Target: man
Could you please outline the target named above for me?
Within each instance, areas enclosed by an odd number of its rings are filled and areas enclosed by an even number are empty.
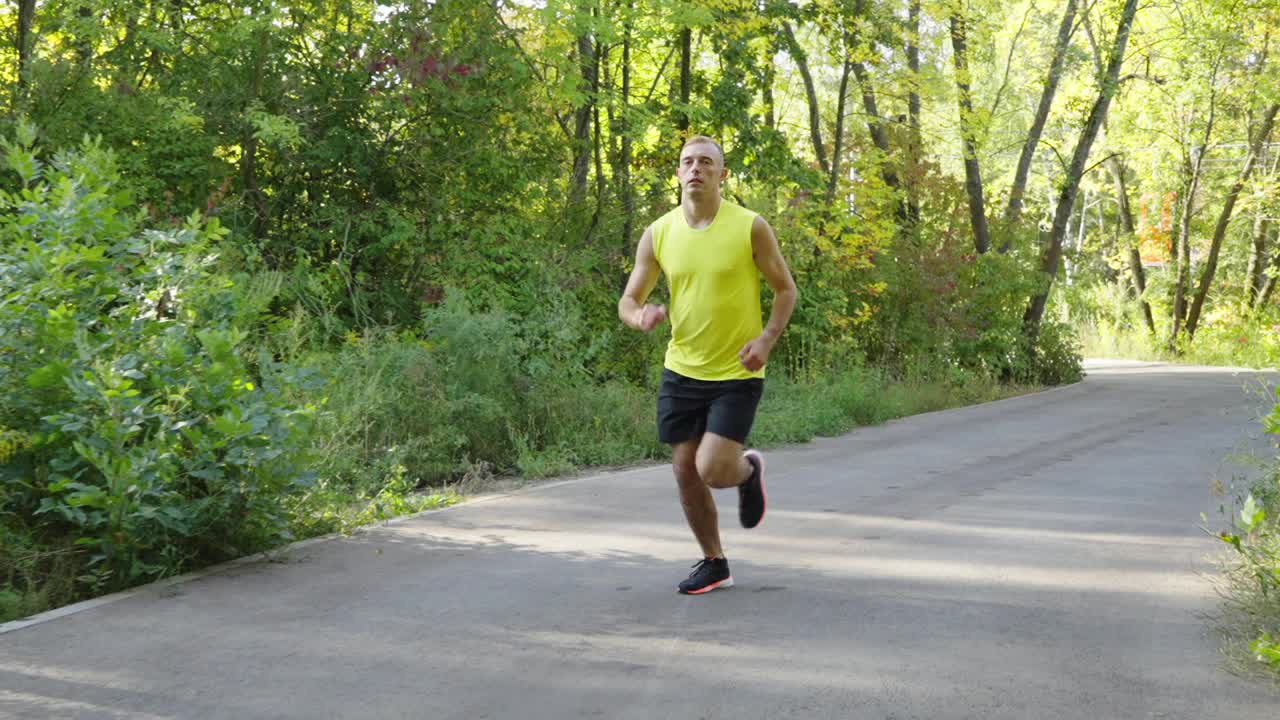
[[[662,273],[666,274],[670,295],[672,335],[666,354],[657,406],[659,439],[672,447],[673,468],[686,518],[704,556],[678,588],[679,593],[699,594],[734,584],[720,541],[716,507],[710,489],[739,488],[739,520],[746,529],[758,526],[765,512],[764,459],[757,450],[743,450],[763,388],[764,367],[796,304],[797,291],[770,225],[762,217],[721,197],[721,185],[727,176],[722,148],[707,136],[693,136],[684,144],[676,174],[681,188],[681,205],[647,227],[639,243],[635,265],[618,306],[619,318],[629,326],[647,333],[669,316],[666,307],[645,303]],[[761,327],[760,273],[775,293],[769,323]]]

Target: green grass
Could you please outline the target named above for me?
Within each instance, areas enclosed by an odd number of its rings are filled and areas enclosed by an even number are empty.
[[[309,439],[310,469],[318,478],[308,490],[287,499],[290,535],[297,539],[353,530],[363,525],[452,504],[505,483],[534,481],[595,468],[665,460],[670,451],[657,441],[655,423],[656,388],[636,386],[619,381],[593,382],[583,374],[540,373],[520,367],[502,347],[487,355],[468,348],[470,332],[486,343],[502,343],[504,327],[468,329],[449,339],[466,361],[412,337],[376,334],[331,351],[313,353],[300,361],[328,379],[321,392],[298,390],[297,402],[318,404],[322,415]],[[882,371],[853,367],[798,383],[775,376],[768,381],[751,442],[766,447],[802,442],[917,413],[997,399],[1033,389],[1003,384],[955,369],[930,373],[934,376],[899,380]],[[0,579],[0,622],[13,619],[95,595],[77,582],[80,563],[55,555],[25,531],[6,543],[20,549],[0,565]]]
[[[1144,330],[1128,330],[1118,331],[1111,328],[1085,325],[1077,328],[1085,357],[1104,358],[1118,358],[1144,361],[1227,367],[1271,368],[1280,366],[1280,331],[1268,322],[1240,323],[1223,322],[1202,327],[1190,344],[1186,344],[1176,353],[1168,350],[1167,337],[1161,335],[1154,338]]]
[[[1025,393],[1034,389],[1026,386],[1002,384],[974,375],[946,380],[896,380],[881,371],[853,368],[838,376],[834,375],[806,383],[794,383],[778,380],[768,381],[751,441],[764,447],[808,441],[818,436],[836,436],[860,426],[871,425],[910,415],[983,402]]]
[[[1222,601],[1217,623],[1227,668],[1239,674],[1269,679],[1280,688],[1280,465],[1274,464],[1261,477],[1252,483],[1245,498],[1232,504],[1229,528],[1218,534],[1228,548],[1221,560],[1221,574],[1214,582]]]

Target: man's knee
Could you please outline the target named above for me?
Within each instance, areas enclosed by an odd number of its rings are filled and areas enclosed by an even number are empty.
[[[737,464],[733,458],[708,454],[699,456],[696,461],[697,470],[702,480],[710,486],[718,488],[729,487],[737,484],[736,474]]]
[[[692,457],[687,459],[678,459],[673,462],[673,471],[678,483],[682,486],[698,484],[702,482],[696,462]]]
[[[678,483],[682,486],[700,484],[702,481],[700,477],[696,460],[698,447],[697,443],[681,443],[673,446],[672,463],[674,473]]]

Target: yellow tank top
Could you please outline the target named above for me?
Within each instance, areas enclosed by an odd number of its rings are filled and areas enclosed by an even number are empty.
[[[677,207],[653,223],[652,236],[655,257],[666,277],[670,293],[669,316],[672,327],[672,337],[666,353],[665,367],[682,375],[699,380],[728,380],[764,377],[764,368],[753,373],[742,366],[737,355],[742,347],[762,332],[759,272],[753,260],[751,230],[756,213],[723,199],[716,216],[708,227],[697,231],[689,227],[681,207]]]

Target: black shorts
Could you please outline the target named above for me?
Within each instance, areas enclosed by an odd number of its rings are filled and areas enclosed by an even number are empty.
[[[674,444],[698,438],[708,431],[744,444],[753,424],[755,413],[763,391],[763,379],[757,378],[719,381],[708,381],[689,378],[664,367],[657,405],[657,419],[659,440],[666,444]]]

